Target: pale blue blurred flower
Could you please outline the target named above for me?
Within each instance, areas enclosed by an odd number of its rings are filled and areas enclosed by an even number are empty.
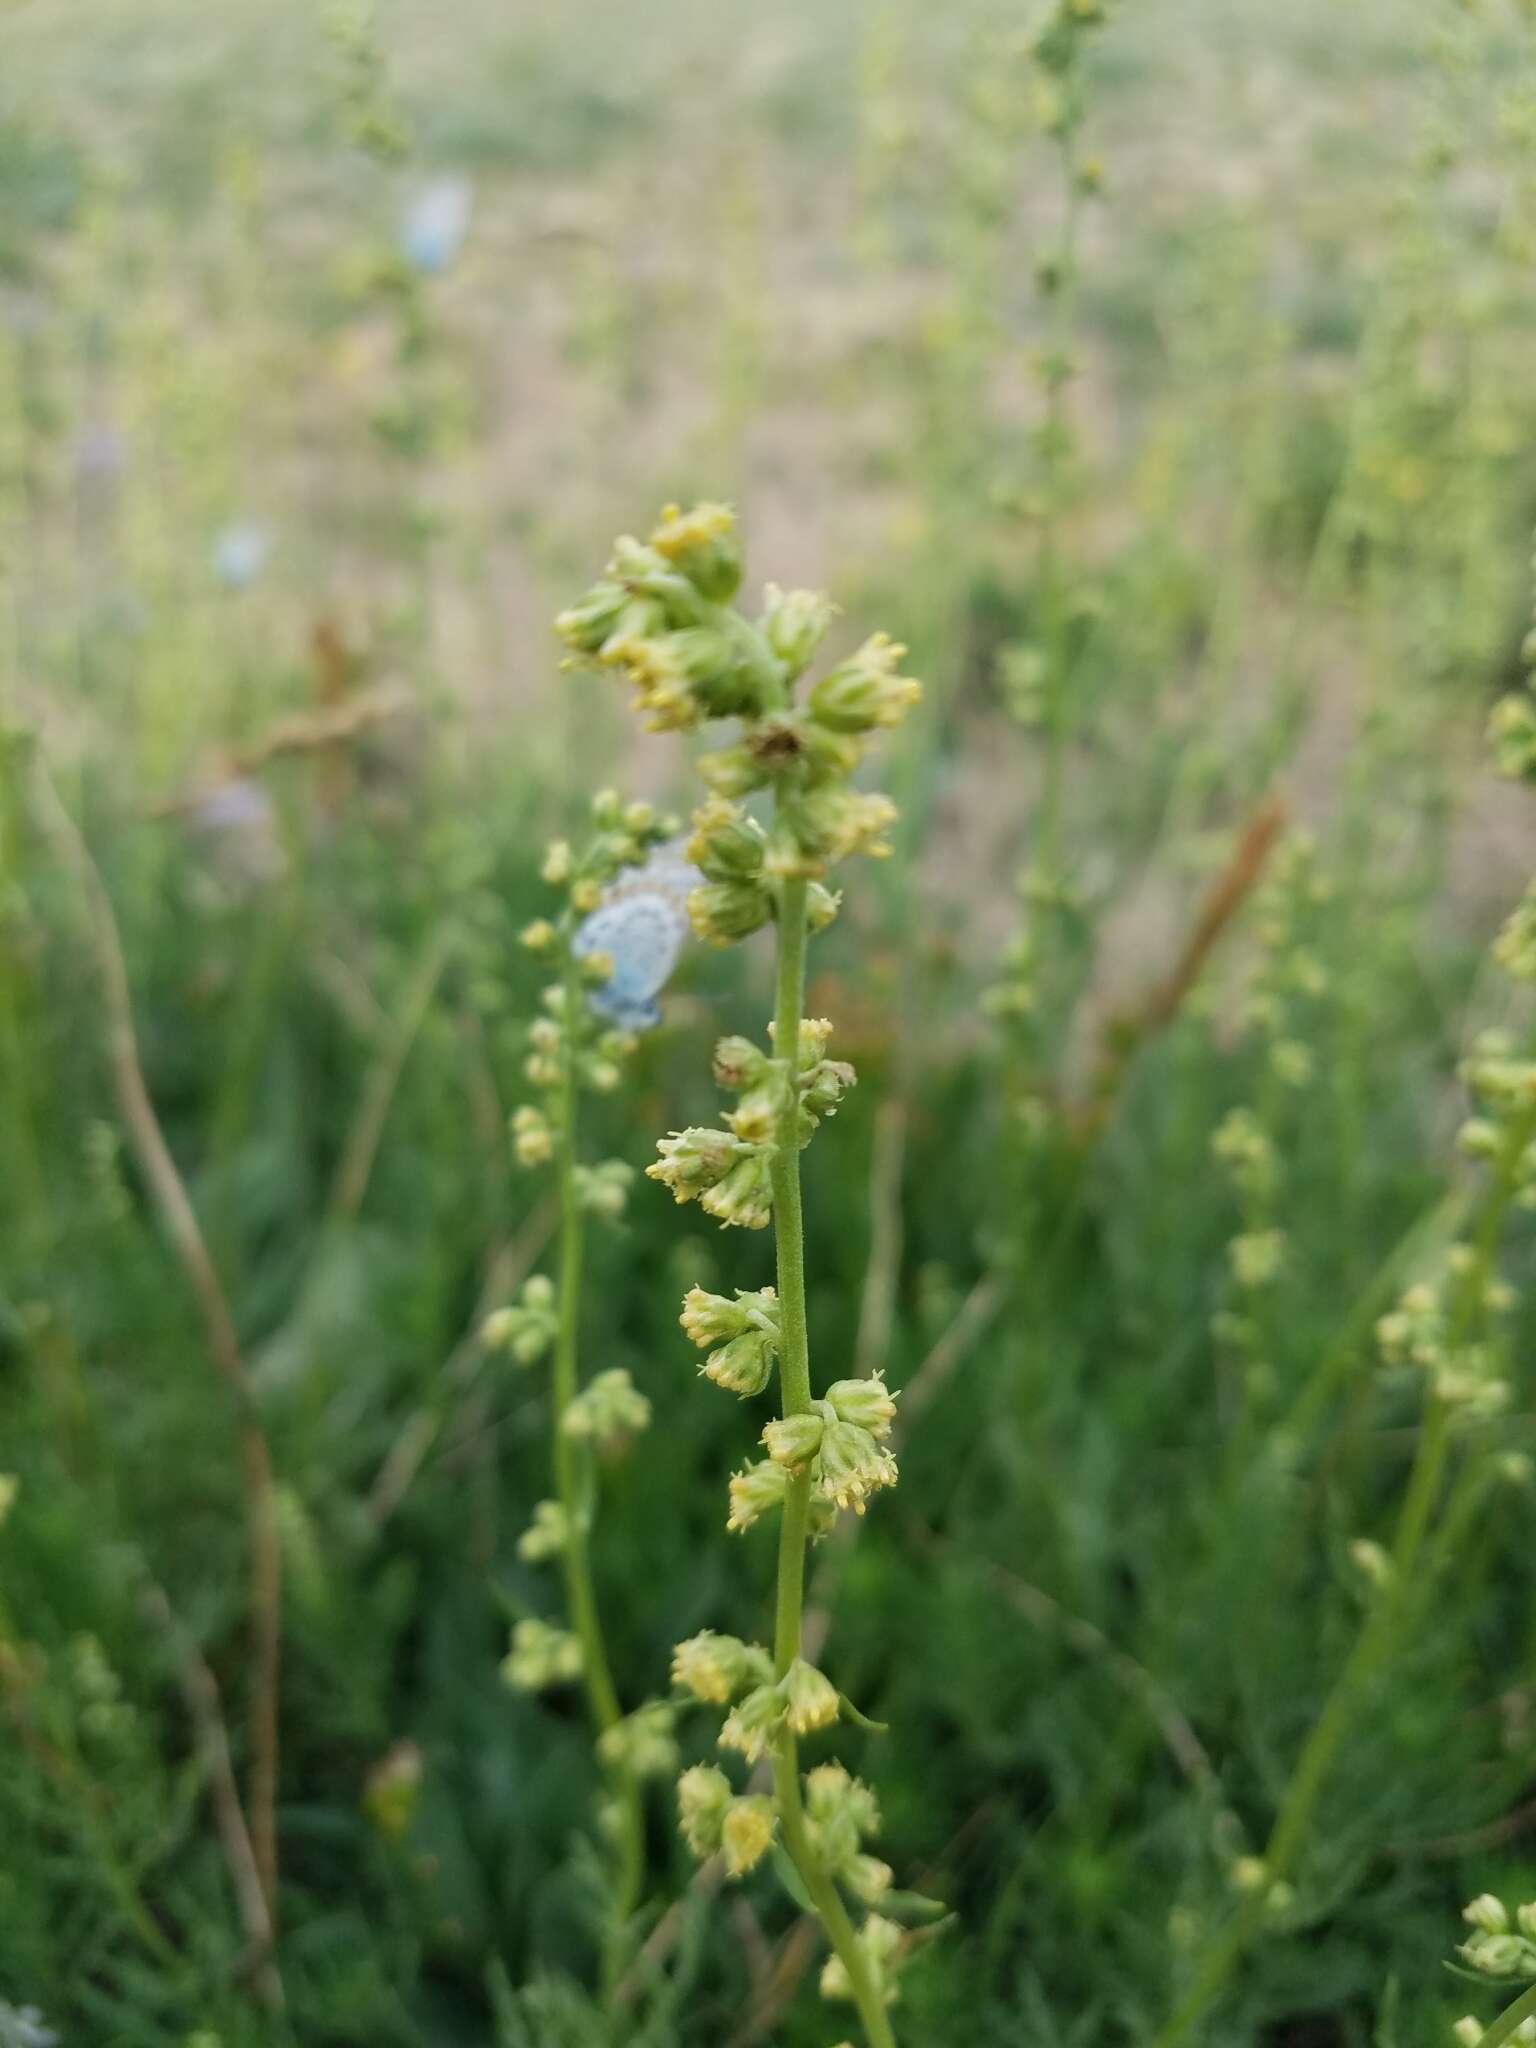
[[[208,857],[207,877],[228,895],[240,900],[281,877],[286,867],[274,806],[264,786],[250,778],[232,778],[202,793],[190,807],[187,823]]]
[[[446,176],[429,183],[409,207],[403,223],[401,239],[403,253],[413,268],[427,275],[437,275],[447,270],[457,257],[467,233],[473,205],[473,190],[467,178]]]
[[[110,484],[119,478],[126,466],[126,445],[124,437],[118,429],[106,422],[96,422],[86,427],[77,438],[74,453],[77,480],[84,486]]]
[[[266,530],[252,523],[239,522],[222,529],[216,537],[213,550],[213,565],[218,579],[230,589],[243,589],[253,583],[264,570],[270,550],[270,540]]]
[[[45,2024],[40,2010],[34,2006],[14,2007],[0,1998],[0,2048],[55,2048],[60,2036]]]

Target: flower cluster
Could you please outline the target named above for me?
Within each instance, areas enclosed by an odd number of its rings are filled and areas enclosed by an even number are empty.
[[[1482,1263],[1468,1244],[1454,1244],[1433,1277],[1417,1281],[1405,1290],[1395,1307],[1377,1321],[1376,1336],[1385,1363],[1423,1372],[1438,1399],[1474,1418],[1499,1413],[1507,1403],[1509,1390],[1493,1346],[1475,1334],[1489,1317],[1505,1314],[1514,1299],[1504,1282],[1483,1276]]]
[[[903,1935],[899,1926],[879,1914],[870,1913],[856,1937],[863,1952],[865,1964],[886,2004],[894,2003],[897,1995],[896,1972]],[[826,1959],[820,1978],[821,1994],[830,2000],[852,2000],[855,1994],[850,1971],[841,1955],[833,1954]]]
[[[649,1401],[634,1385],[629,1373],[620,1367],[598,1373],[566,1406],[559,1425],[566,1435],[609,1447],[619,1446],[648,1427],[652,1410]]]
[[[1463,1910],[1463,1918],[1472,1930],[1458,1952],[1469,1966],[1487,1976],[1505,1979],[1536,1979],[1536,1902],[1519,1904],[1512,1915],[1501,1900],[1487,1892],[1473,1899]]]
[[[1302,1089],[1312,1077],[1313,1061],[1308,1039],[1316,1006],[1329,990],[1329,976],[1311,943],[1317,912],[1327,906],[1334,892],[1330,880],[1318,871],[1316,845],[1308,833],[1294,832],[1277,849],[1255,900],[1256,932],[1262,953],[1245,1004],[1245,1023],[1265,1040],[1269,1069],[1283,1086]]]
[[[495,1310],[483,1322],[480,1338],[487,1349],[508,1351],[517,1363],[530,1366],[544,1356],[553,1340],[556,1328],[555,1290],[552,1282],[545,1276],[535,1274],[524,1284],[518,1301]]]
[[[582,1655],[579,1641],[573,1633],[535,1618],[527,1618],[516,1623],[512,1632],[511,1645],[501,1667],[503,1679],[515,1689],[534,1692],[573,1682],[582,1675]]]
[[[879,1834],[880,1822],[878,1803],[872,1790],[835,1761],[811,1769],[805,1777],[805,1800],[807,1824],[824,1865],[860,1900],[873,1907],[888,1894],[894,1878],[890,1866],[866,1851],[864,1841]]]
[[[798,1148],[807,1145],[823,1118],[832,1116],[857,1078],[850,1064],[825,1057],[832,1027],[825,1019],[801,1020],[793,1062],[776,1058],[743,1036],[725,1037],[715,1048],[714,1073],[722,1088],[739,1095],[738,1107],[726,1117],[726,1128],[694,1127],[672,1133],[658,1143],[659,1158],[646,1169],[647,1176],[667,1186],[679,1205],[697,1199],[703,1209],[723,1224],[762,1229],[770,1221],[772,1209],[771,1165],[786,1127],[792,1129]]]
[[[851,1066],[828,1056],[831,1025],[802,1017],[806,941],[838,914],[829,871],[852,854],[885,855],[896,812],[888,798],[852,784],[872,736],[901,722],[921,690],[900,668],[905,649],[879,632],[800,692],[796,691],[834,616],[825,596],[769,586],[755,619],[733,605],[743,573],[732,513],[718,503],[668,509],[647,541],[621,537],[604,574],[556,623],[573,655],[627,678],[649,729],[692,731],[719,717],[740,721],[734,737],[698,762],[708,794],[695,811],[684,857],[701,878],[688,894],[688,919],[699,938],[725,947],[772,924],[779,952],[776,1014],[767,1046],[737,1035],[716,1044],[714,1078],[737,1102],[719,1126],[678,1129],[660,1141],[647,1175],[725,1225],[777,1229],[778,1284],[728,1296],[693,1287],[683,1301],[682,1327],[704,1356],[701,1375],[742,1399],[764,1393],[778,1370],[783,1411],[761,1431],[765,1455],[731,1479],[728,1529],[743,1530],[774,1509],[787,1508],[780,1532],[794,1569],[780,1572],[779,1652],[707,1630],[676,1647],[672,1675],[679,1692],[723,1711],[718,1743],[751,1765],[772,1756],[775,1793],[736,1792],[718,1765],[694,1765],[678,1781],[680,1827],[697,1855],[719,1855],[732,1878],[752,1870],[778,1837],[813,1895],[836,1882],[866,1906],[889,1889],[890,1871],[861,1847],[877,1820],[872,1797],[836,1765],[809,1774],[801,1801],[796,1741],[836,1723],[844,1704],[834,1683],[799,1651],[799,1547],[897,1478],[888,1439],[895,1405],[881,1378],[839,1380],[814,1399],[809,1375],[798,1207],[799,1154],[856,1080]],[[839,1916],[824,1990],[854,1997],[873,2040],[889,2038],[882,2018],[898,1936],[874,1915],[856,1938]]]
[[[698,764],[712,794],[695,814],[687,855],[706,878],[689,899],[690,916],[700,937],[726,946],[762,927],[776,915],[776,885],[788,879],[809,883],[805,913],[811,930],[821,929],[836,915],[837,899],[824,885],[830,866],[854,853],[885,854],[896,809],[886,797],[850,787],[871,735],[899,723],[920,697],[920,684],[900,671],[905,648],[880,632],[813,684],[802,703],[790,696],[832,622],[833,607],[821,593],[767,587],[760,615],[752,621],[731,604],[742,576],[733,515],[727,507],[704,503],[686,514],[670,506],[647,543],[622,536],[602,578],[556,624],[573,653],[627,677],[650,730],[690,730],[721,716],[741,720],[740,738]],[[764,788],[775,794],[774,816],[765,829],[741,801]]]
[[[700,1858],[722,1853],[728,1877],[740,1878],[756,1866],[771,1847],[777,1829],[774,1802],[765,1795],[736,1795],[724,1773],[715,1766],[697,1765],[684,1772],[678,1782],[679,1826],[691,1850]]]
[[[733,1301],[694,1286],[685,1297],[680,1322],[692,1342],[708,1354],[699,1369],[701,1375],[743,1398],[762,1393],[771,1380],[780,1340],[779,1306],[776,1290],[769,1286],[753,1292],[737,1291]]]
[[[668,1702],[650,1700],[600,1733],[597,1744],[598,1754],[608,1766],[628,1773],[637,1778],[669,1775],[676,1768],[678,1755],[674,1733],[676,1713]]]

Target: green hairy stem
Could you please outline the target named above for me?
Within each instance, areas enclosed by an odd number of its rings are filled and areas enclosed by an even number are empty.
[[[552,1428],[555,1495],[565,1513],[566,1537],[560,1556],[569,1621],[580,1642],[583,1680],[593,1727],[599,1736],[624,1718],[609,1664],[591,1570],[588,1534],[590,1503],[587,1479],[589,1451],[561,1426],[578,1389],[578,1343],[585,1222],[575,1177],[578,1104],[576,1033],[568,1029],[562,1051],[561,1119],[557,1143],[557,1169],[561,1223],[556,1333],[552,1369]],[[604,1957],[605,1984],[611,1995],[623,1960],[625,1932],[638,1903],[643,1871],[643,1832],[640,1790],[633,1770],[619,1764],[609,1771],[617,1819],[618,1866],[614,1903],[614,1924]],[[562,933],[562,981],[568,1018],[576,1015],[583,998],[568,929]]]
[[[782,1336],[779,1369],[780,1411],[785,1416],[808,1413],[811,1399],[795,1074],[804,989],[806,946],[806,883],[792,880],[782,886],[777,915],[777,961],[774,1033],[776,1055],[784,1062],[786,1079],[777,1152],[772,1163],[773,1209]],[[846,1969],[871,2048],[896,2048],[891,2022],[844,1904],[809,1840],[801,1804],[797,1741],[786,1727],[773,1748],[773,1774],[783,1841],[829,1938]],[[811,1479],[808,1470],[792,1477],[786,1492],[780,1534],[774,1638],[774,1664],[781,1677],[800,1653]]]

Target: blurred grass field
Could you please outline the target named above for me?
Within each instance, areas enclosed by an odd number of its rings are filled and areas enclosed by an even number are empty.
[[[834,591],[838,649],[885,625],[929,686],[890,768],[900,839],[823,945],[814,990],[862,1084],[807,1165],[811,1311],[822,1369],[882,1359],[918,1414],[899,1489],[817,1579],[849,1690],[890,1728],[842,1747],[881,1786],[887,1855],[954,1911],[903,1982],[902,2040],[962,2048],[1150,2043],[1223,1925],[1375,1593],[1359,1542],[1390,1544],[1421,1418],[1413,1380],[1379,1362],[1374,1321],[1445,1252],[1476,1199],[1461,1061],[1488,1025],[1529,1041],[1528,1000],[1487,955],[1536,866],[1536,811],[1486,764],[1488,712],[1521,679],[1536,501],[1536,26],[1518,3],[1125,0],[1090,46],[1073,200],[1027,10],[1005,5],[388,7],[335,20],[291,1],[9,0],[0,22],[0,1471],[18,1482],[0,1528],[0,2045],[30,2005],[70,2048],[831,2043],[851,2022],[822,2003],[794,1914],[767,1884],[703,1893],[659,1789],[645,1846],[667,1954],[615,2023],[595,2004],[591,1747],[575,1707],[514,1695],[497,1676],[509,1624],[545,1597],[514,1546],[543,1487],[543,1391],[476,1333],[547,1252],[552,1218],[506,1144],[540,977],[515,934],[546,907],[540,852],[602,782],[672,801],[685,788],[678,742],[641,738],[601,678],[561,675],[549,618],[665,500],[720,496],[740,508],[751,577]],[[1500,1240],[1512,1304],[1488,1339],[1513,1396],[1466,1427],[1393,1654],[1360,1703],[1277,1908],[1196,2037],[1214,2048],[1441,2048],[1478,1994],[1443,1969],[1465,1898],[1536,1892],[1528,1215]],[[760,1626],[768,1561],[721,1531],[739,1420],[695,1391],[676,1296],[768,1277],[642,1183],[589,1278],[585,1354],[632,1371],[658,1416],[638,1451],[606,1473],[597,1568],[626,1697],[662,1689],[670,1644],[702,1626]],[[235,1419],[111,1086],[98,949],[38,771],[92,850],[122,938],[144,1077],[235,1319],[276,1468],[286,1584],[279,1800],[285,2021],[258,2004],[187,1674],[207,1660],[241,1773],[251,1737],[245,1539]],[[639,1167],[661,1132],[713,1113],[706,1047],[767,1013],[769,967],[754,945],[724,957],[693,947],[598,1138]],[[402,222],[441,178],[468,181],[468,232],[436,274],[402,258]],[[420,1793],[398,1828],[380,1814],[380,1764],[420,1752]],[[1275,1169],[1234,1185],[1231,1113],[1252,1118]]]

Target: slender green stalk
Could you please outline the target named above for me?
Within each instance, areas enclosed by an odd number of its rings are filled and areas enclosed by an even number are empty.
[[[1425,1419],[1392,1554],[1392,1574],[1346,1662],[1290,1778],[1263,1858],[1264,1884],[1245,1899],[1207,1955],[1179,2005],[1155,2039],[1154,2048],[1173,2048],[1187,2038],[1219,1997],[1235,1967],[1262,1923],[1269,1887],[1286,1880],[1295,1863],[1330,1768],[1359,1701],[1396,1647],[1400,1624],[1408,1606],[1405,1587],[1418,1556],[1439,1487],[1449,1443],[1449,1407],[1435,1399]]]
[[[803,1004],[807,926],[805,881],[785,881],[778,901],[774,1044],[790,1078],[780,1112],[779,1142],[771,1167],[781,1338],[779,1369],[780,1410],[784,1417],[811,1412],[811,1399],[796,1094],[793,1078]],[[841,1898],[810,1842],[801,1805],[797,1741],[786,1726],[773,1747],[773,1777],[784,1844],[848,1977],[871,2048],[895,2048],[895,2038],[884,2002]],[[800,1654],[811,1478],[808,1468],[790,1479],[784,1499],[778,1557],[774,1652],[776,1670],[782,1677]]]
[[[1536,2015],[1536,1984],[1533,1984],[1505,2009],[1483,2033],[1477,2048],[1502,2048],[1502,2044],[1512,2039],[1526,2019]]]
[[[1177,2048],[1212,2007],[1262,1922],[1268,1888],[1289,1878],[1297,1860],[1326,1780],[1357,1707],[1394,1652],[1415,1610],[1418,1584],[1415,1574],[1441,1491],[1451,1442],[1453,1405],[1433,1390],[1429,1397],[1391,1552],[1391,1571],[1310,1734],[1284,1792],[1263,1860],[1265,1883],[1242,1904],[1205,1957],[1184,1997],[1154,2041],[1154,2048]],[[1536,1129],[1536,1114],[1528,1114],[1511,1129],[1480,1217],[1469,1270],[1463,1275],[1449,1343],[1463,1342],[1486,1294],[1496,1254],[1500,1229],[1518,1186],[1519,1162]],[[1460,1515],[1454,1490],[1447,1515]]]
[[[623,1718],[607,1655],[591,1572],[588,1538],[590,1497],[586,1448],[561,1425],[578,1389],[578,1346],[585,1222],[575,1174],[578,1104],[576,1034],[568,1030],[563,1041],[560,1093],[562,1111],[557,1142],[557,1170],[561,1224],[556,1330],[552,1372],[553,1459],[555,1495],[564,1511],[566,1535],[560,1554],[568,1614],[581,1646],[582,1676],[594,1729],[600,1736]],[[604,1983],[611,1992],[621,1971],[625,1931],[638,1903],[643,1869],[643,1823],[639,1786],[633,1770],[621,1763],[610,1770],[616,1812],[618,1861],[613,1930],[604,1957]],[[569,1018],[577,1015],[584,999],[568,930],[562,934],[562,981]]]

